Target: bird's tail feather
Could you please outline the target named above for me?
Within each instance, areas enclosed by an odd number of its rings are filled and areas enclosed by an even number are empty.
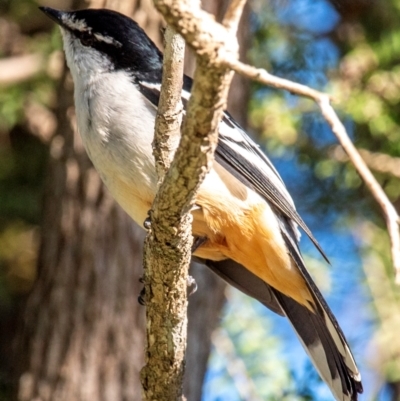
[[[331,389],[338,401],[357,401],[357,393],[362,393],[361,377],[344,335],[337,321],[306,268],[298,246],[293,228],[286,219],[280,218],[279,222],[281,226],[281,232],[288,248],[289,252],[306,282],[314,301],[310,310],[276,290],[272,289],[282,309],[290,321],[321,376]]]
[[[306,307],[276,290],[272,289],[279,304],[286,315],[320,375],[330,388],[335,397],[339,401],[357,401],[357,393],[362,393],[362,387],[359,374],[354,362],[350,349],[341,334],[332,323],[327,324],[328,314],[323,310],[315,313],[311,311]],[[352,361],[349,368],[348,360]],[[337,341],[340,341],[340,346],[337,345]]]

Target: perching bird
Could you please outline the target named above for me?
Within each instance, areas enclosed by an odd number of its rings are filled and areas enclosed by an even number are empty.
[[[298,246],[299,237],[298,226],[302,228],[323,255],[321,248],[297,212],[292,199],[279,175],[270,161],[229,114],[225,113],[219,127],[219,138],[212,169],[199,189],[193,210],[192,236],[205,239],[193,254],[202,259],[213,271],[235,287],[258,300],[273,311],[288,318],[319,373],[338,401],[354,401],[362,390],[361,377],[343,333],[317,287],[307,271]],[[105,184],[117,201],[138,224],[144,223],[157,189],[157,176],[151,147],[162,76],[162,54],[139,26],[131,19],[114,11],[92,9],[67,12],[44,7],[40,9],[61,27],[66,57],[75,84],[75,102],[78,126],[86,151]],[[190,94],[192,80],[185,76],[182,97],[187,99]]]

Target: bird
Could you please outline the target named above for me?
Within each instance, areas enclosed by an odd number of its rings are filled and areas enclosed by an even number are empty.
[[[328,386],[337,401],[356,401],[363,390],[360,373],[345,337],[336,319],[307,270],[299,248],[300,228],[306,233],[325,259],[327,259],[319,244],[296,210],[295,205],[279,174],[269,159],[226,110],[218,126],[219,136],[213,165],[200,187],[192,211],[192,236],[201,240],[192,254],[219,276],[244,293],[256,299],[277,314],[287,317],[318,372]],[[161,87],[163,54],[133,19],[114,11],[105,9],[89,9],[66,11],[40,7],[45,14],[58,24],[61,30],[66,60],[74,82],[74,97],[78,129],[88,156],[111,194],[132,219],[142,225],[147,217],[157,190],[157,176],[152,150],[155,120]],[[183,76],[182,101],[186,108],[192,84],[191,78]]]

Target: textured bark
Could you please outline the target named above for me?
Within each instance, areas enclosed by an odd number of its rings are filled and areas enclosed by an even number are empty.
[[[243,127],[246,127],[247,121],[247,107],[249,100],[249,89],[250,81],[246,77],[236,74],[235,74],[230,87],[228,99],[228,110]],[[244,8],[242,17],[238,28],[237,37],[239,45],[239,59],[246,63],[247,57],[247,53],[250,43],[250,31],[249,26],[250,10],[250,6],[248,5]],[[229,3],[229,0],[203,0],[202,3],[204,10],[215,15],[217,21],[221,22],[225,12]],[[190,76],[193,76],[195,65],[195,57],[193,51],[189,48],[186,49],[185,69],[185,73]]]
[[[182,129],[182,137],[172,163],[157,193],[150,214],[151,228],[145,244],[146,327],[147,340],[146,351],[146,364],[142,371],[142,381],[145,400],[181,400],[183,392],[183,379],[186,349],[187,301],[186,287],[187,269],[189,265],[192,240],[191,235],[191,218],[190,212],[197,191],[211,167],[218,137],[218,126],[226,101],[228,90],[233,74],[226,68],[217,66],[214,62],[215,55],[204,54],[198,56],[191,95]],[[200,37],[193,24],[194,17],[190,3],[188,8],[177,1],[169,7],[161,1],[155,1],[155,5],[163,14],[169,23],[183,35]],[[235,42],[231,40],[233,52],[235,48]],[[197,20],[200,26],[203,20]],[[215,25],[215,32],[220,31]]]
[[[202,387],[207,368],[208,360],[211,348],[211,335],[219,321],[221,311],[225,301],[224,292],[227,284],[203,265],[192,263],[190,273],[195,279],[198,285],[198,291],[189,298],[188,319],[188,335],[186,371],[184,386],[184,393],[189,401],[200,401],[202,397]],[[247,121],[247,107],[249,95],[249,80],[235,74],[229,93],[228,102],[228,110],[245,128]],[[245,7],[237,35],[240,47],[240,59],[245,61],[249,42],[249,27],[248,23],[250,7]],[[221,21],[228,5],[229,0],[203,0],[202,4],[204,9],[216,16],[217,21]],[[188,75],[193,75],[195,60],[193,53],[189,52],[184,66]]]
[[[153,146],[153,154],[155,158],[158,181],[160,185],[173,159],[174,152],[179,142],[183,107],[181,99],[181,92],[183,84],[183,74],[185,47],[185,43],[182,37],[176,33],[171,27],[167,26],[164,37],[165,43],[163,66],[162,86],[156,119]]]
[[[164,199],[157,196],[150,211],[151,221],[151,228],[145,241],[144,250],[145,283],[146,291],[146,364],[141,373],[145,400],[177,400],[182,398],[187,326],[187,299],[186,292],[187,272],[191,257],[191,221],[188,215],[180,217],[180,208],[176,208],[175,199],[176,193],[164,193]],[[153,148],[159,183],[159,190],[163,190],[168,183],[163,181],[174,156],[173,152],[179,139],[182,116],[181,90],[183,82],[184,40],[168,26],[165,35],[165,44],[162,87],[156,120]],[[173,183],[173,191],[181,192],[184,188]],[[168,203],[168,213],[166,213],[166,203]]]

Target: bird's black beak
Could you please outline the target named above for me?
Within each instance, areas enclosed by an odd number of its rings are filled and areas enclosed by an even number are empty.
[[[61,26],[65,26],[64,25],[62,22],[62,17],[64,13],[65,12],[57,10],[49,7],[39,7],[39,9],[51,19]]]

